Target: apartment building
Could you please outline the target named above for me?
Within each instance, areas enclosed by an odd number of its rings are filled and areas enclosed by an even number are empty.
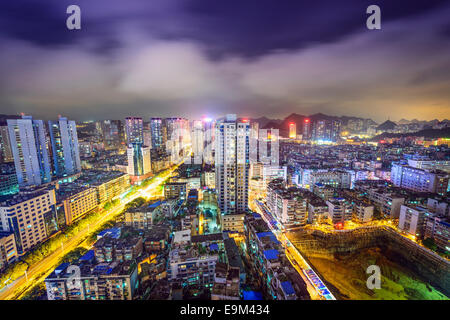
[[[218,194],[218,202],[221,213],[226,214],[247,211],[248,207],[249,166],[249,143],[250,127],[248,119],[237,119],[236,115],[228,114],[225,119],[216,122],[215,133],[215,162],[216,190]]]
[[[328,206],[328,218],[331,223],[336,226],[341,227],[345,224],[346,221],[350,221],[352,219],[352,215],[353,211],[351,202],[344,198],[334,198],[327,201],[326,202]]]
[[[10,232],[0,231],[0,271],[4,269],[9,264],[13,262],[18,258],[18,254],[15,241],[14,233]]]
[[[186,199],[187,195],[187,183],[185,182],[169,182],[164,185],[164,195],[165,199],[178,199],[176,198]]]
[[[48,215],[52,216],[55,212],[55,207],[56,199],[54,189],[38,189],[32,188],[14,195],[0,198],[0,230],[6,231],[14,233],[18,253],[23,254],[32,247],[47,239],[48,235],[46,227],[46,219]]]
[[[97,192],[96,188],[92,187],[88,187],[80,186],[76,184],[60,184],[57,190],[57,199],[64,211],[65,223],[68,225],[72,224],[74,221],[82,217],[93,210],[98,208]]]
[[[88,257],[82,257],[75,266],[79,268],[80,272],[80,280],[74,285],[69,284],[73,277],[73,270],[69,268],[70,263],[64,263],[57,267],[45,280],[48,300],[132,300],[135,294],[138,283],[138,272],[136,263],[132,261],[104,263],[96,263]]]
[[[240,233],[244,232],[244,223],[245,213],[236,213],[234,214],[223,215],[222,218],[222,229],[225,231],[229,231],[240,232]]]
[[[399,219],[398,228],[404,232],[409,234],[413,236],[422,237],[424,236],[426,218],[432,215],[427,208],[421,207],[422,206],[410,207],[402,204]]]
[[[446,195],[449,181],[449,175],[447,172],[439,170],[429,170],[417,168],[398,163],[393,163],[391,171],[391,181],[396,186],[419,192],[425,192],[436,193],[440,195]]]
[[[293,226],[295,225],[302,226],[306,225],[307,219],[307,200],[304,196],[304,192],[297,188],[287,188],[282,180],[278,179],[269,183],[266,200],[267,205],[272,214],[277,218],[279,222],[287,226]]]
[[[450,251],[450,223],[449,219],[444,217],[433,216],[427,218],[426,221],[424,238],[432,238],[439,249]]]

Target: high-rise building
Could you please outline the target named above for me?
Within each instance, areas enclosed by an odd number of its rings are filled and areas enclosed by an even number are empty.
[[[14,161],[8,132],[8,127],[6,126],[0,126],[0,162],[3,163],[10,162]]]
[[[124,130],[122,122],[119,120],[105,120],[100,123],[101,132],[103,136],[104,141],[110,146],[114,146],[116,147],[124,142]]]
[[[169,155],[171,163],[178,163],[180,159],[180,151],[182,150],[183,140],[183,135],[188,134],[190,135],[192,133],[183,132],[183,119],[179,118],[166,118],[163,122],[163,130],[166,134],[163,134],[161,142],[164,146],[164,148],[160,148],[159,151],[164,151]],[[155,123],[156,129],[157,132],[157,125]]]
[[[202,164],[203,160],[204,144],[204,139],[203,124],[201,120],[195,120],[192,122],[191,133],[191,139],[193,158],[193,163],[196,164]]]
[[[160,151],[164,150],[163,128],[162,118],[151,118],[150,121],[150,125],[152,144],[152,149]]]
[[[203,156],[203,160],[205,164],[213,164],[214,162],[214,138],[215,140],[214,131],[214,123],[212,119],[210,118],[204,118],[203,121],[203,133],[204,139]]]
[[[336,119],[337,120],[328,120],[322,119],[314,122],[312,132],[312,136],[314,140],[336,142],[340,135],[341,125],[341,121]]]
[[[5,164],[0,164],[0,196],[9,195],[14,194],[19,192],[19,187],[17,179],[17,176],[15,171],[14,164],[10,163],[3,163]]]
[[[338,141],[339,137],[340,137],[341,127],[342,124],[340,120],[332,120],[331,122],[330,135],[330,139],[333,143],[334,142]]]
[[[303,122],[303,126],[302,139],[306,141],[306,140],[310,140],[311,136],[311,123],[310,119],[306,118]]]
[[[144,129],[143,132],[143,145],[151,147],[152,145],[152,143],[151,130],[147,129]]]
[[[216,188],[218,195],[219,208],[223,214],[229,214],[236,213],[248,210],[248,191],[249,169],[249,143],[250,127],[248,119],[237,119],[235,115],[227,115],[225,119],[217,121],[215,129],[215,157],[216,179]]]
[[[81,165],[79,151],[77,132],[75,121],[68,121],[67,118],[62,117],[55,121],[49,121],[48,124],[50,135],[52,149],[53,164],[54,176],[60,177],[72,175],[81,171]]]
[[[125,128],[127,141],[127,146],[131,144],[132,143],[143,143],[143,122],[142,118],[136,117],[127,117],[125,120]]]
[[[260,129],[258,136],[259,161],[265,165],[270,165],[275,166],[279,164],[279,129]]]
[[[133,143],[129,145],[127,151],[128,165],[127,169],[127,173],[132,176],[143,176],[149,174],[151,171],[151,162],[150,147],[144,146],[140,143]]]
[[[449,174],[443,171],[437,170],[428,170],[411,167],[410,166],[398,163],[393,163],[391,170],[391,181],[396,186],[419,192],[427,192],[436,193],[442,195],[446,195],[449,182]]]
[[[289,138],[292,139],[296,139],[297,134],[296,123],[291,122],[290,124],[289,122]]]
[[[18,182],[20,186],[37,185],[51,181],[51,168],[48,149],[48,143],[45,131],[45,126],[43,120],[33,120],[31,116],[23,116],[22,119],[7,119],[8,129]]]
[[[24,253],[32,247],[42,242],[49,236],[45,224],[46,216],[54,214],[56,199],[54,189],[37,189],[19,193],[9,197],[0,203],[0,230],[13,232],[16,240],[17,249],[19,253]]]
[[[259,123],[257,122],[252,122],[251,124],[250,137],[250,142],[249,155],[250,163],[257,163],[258,161],[258,149],[259,129]]]

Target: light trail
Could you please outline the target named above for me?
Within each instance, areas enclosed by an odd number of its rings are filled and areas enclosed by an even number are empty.
[[[150,184],[145,189],[141,189],[131,196],[126,195],[120,202],[120,203],[103,215],[95,222],[91,223],[88,227],[80,231],[75,235],[63,243],[63,248],[56,250],[48,255],[40,261],[28,267],[26,274],[18,278],[13,282],[4,287],[0,292],[0,300],[12,300],[19,299],[32,288],[44,280],[54,269],[59,263],[61,258],[67,253],[73,250],[82,244],[89,236],[106,222],[111,220],[124,210],[125,205],[141,196],[148,198],[155,196],[154,192],[156,188],[160,187],[186,159],[188,155],[178,164],[173,167],[168,171],[154,178]]]
[[[284,226],[275,219],[262,202],[255,200],[255,202],[264,220],[280,242],[284,246],[287,258],[296,270],[305,281],[307,285],[308,291],[312,297],[328,300],[336,300],[336,299],[320,278],[306,261],[295,246],[291,242],[284,233]]]

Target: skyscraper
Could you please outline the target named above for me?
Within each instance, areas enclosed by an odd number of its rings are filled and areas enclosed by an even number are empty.
[[[119,120],[105,120],[100,122],[100,125],[101,133],[106,143],[110,146],[116,147],[120,145],[120,144],[124,142],[124,134],[123,125],[121,121]]]
[[[144,146],[140,143],[133,143],[128,146],[127,153],[128,162],[127,173],[133,176],[145,176],[151,172],[151,166],[150,147]]]
[[[126,135],[127,141],[127,146],[131,144],[132,143],[143,143],[143,122],[142,118],[136,117],[127,117],[125,120]]]
[[[0,126],[0,162],[2,163],[11,162],[13,161],[13,157],[10,143],[8,131],[8,127],[6,126]]]
[[[296,123],[292,122],[293,123],[289,123],[289,138],[292,139],[296,139],[297,134]]]
[[[201,120],[194,120],[192,124],[191,131],[191,138],[193,157],[194,157],[193,162],[195,164],[202,164],[203,160],[204,143],[204,139],[203,124]]]
[[[160,151],[164,150],[163,128],[162,119],[160,118],[151,118],[150,121],[150,125],[152,144],[152,149]]]
[[[266,165],[279,165],[279,129],[271,129],[263,129],[259,130],[258,148],[259,152],[259,162],[260,162]]]
[[[310,119],[306,118],[303,122],[303,126],[302,139],[306,141],[310,139],[311,137],[311,123]]]
[[[151,132],[149,129],[144,129],[143,132],[143,144],[146,146],[151,147],[152,143]]]
[[[164,149],[170,156],[172,164],[178,162],[179,158],[179,153],[181,149],[182,135],[185,134],[182,130],[182,118],[166,118],[163,122],[163,128],[166,134],[161,136],[161,142],[165,147]],[[158,131],[157,124],[155,124],[155,130]]]
[[[23,116],[22,119],[8,119],[7,121],[11,145],[16,171],[18,182],[20,186],[37,185],[51,181],[51,169],[44,123],[42,120],[33,120],[31,116]]]
[[[210,118],[204,118],[203,121],[203,129],[204,141],[203,160],[205,164],[213,164],[214,162],[213,151],[214,153],[214,123],[212,119]]]
[[[59,177],[71,175],[81,171],[81,166],[76,125],[75,121],[68,121],[67,118],[61,117],[56,121],[49,121],[48,124],[50,135],[52,151],[54,175]]]
[[[220,209],[223,214],[232,214],[248,210],[248,191],[249,169],[249,143],[250,127],[248,119],[237,119],[236,115],[230,114],[224,119],[217,122],[215,128],[215,159],[216,181],[216,190],[218,194],[218,200]]]
[[[341,124],[342,124],[340,120],[332,120],[331,123],[330,136],[330,140],[334,142],[338,141],[340,137],[341,128]]]
[[[250,142],[249,155],[250,163],[257,163],[258,161],[258,148],[259,128],[259,123],[257,122],[252,122],[251,124],[250,137]]]

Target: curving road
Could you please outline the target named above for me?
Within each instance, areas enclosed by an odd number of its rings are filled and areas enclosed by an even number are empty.
[[[184,158],[180,163],[173,167],[167,172],[155,177],[151,183],[147,187],[140,190],[133,195],[125,197],[120,203],[103,215],[95,222],[90,224],[87,228],[81,230],[74,236],[64,242],[60,250],[57,250],[47,256],[42,260],[29,267],[26,274],[16,280],[0,291],[0,300],[11,300],[18,299],[24,295],[27,291],[37,284],[43,281],[54,269],[64,255],[78,247],[81,243],[87,239],[92,232],[124,210],[125,205],[139,197],[143,197],[147,198],[158,195],[159,188],[185,160]]]

